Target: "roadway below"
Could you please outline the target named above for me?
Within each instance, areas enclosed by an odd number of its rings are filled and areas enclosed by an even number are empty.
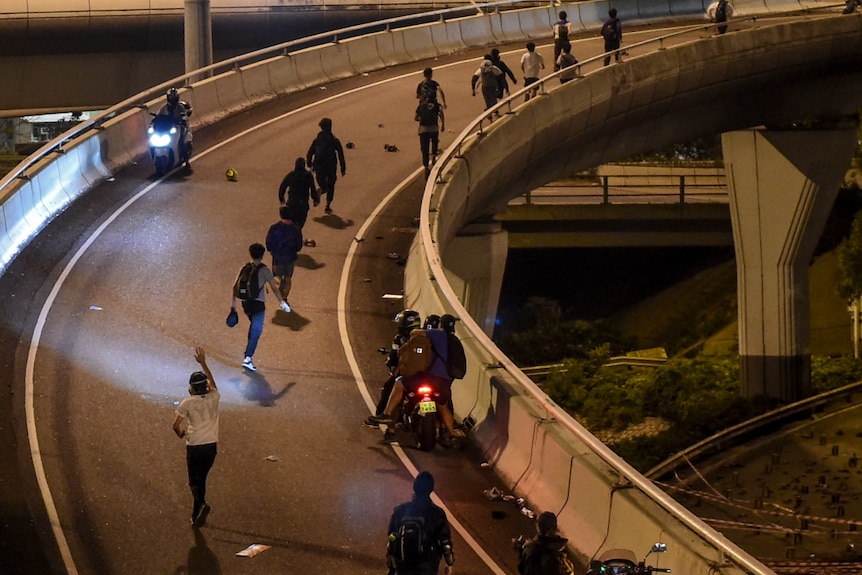
[[[416,63],[302,92],[238,115],[197,133],[193,175],[154,181],[148,157],[93,190],[53,222],[0,277],[3,399],[0,429],[4,461],[25,461],[21,470],[3,465],[4,518],[0,535],[0,573],[20,573],[372,573],[382,571],[386,523],[394,505],[410,497],[413,470],[426,468],[437,476],[437,492],[457,525],[455,543],[459,574],[515,573],[515,557],[508,540],[533,528],[512,504],[488,501],[481,492],[498,482],[479,452],[437,450],[428,454],[378,444],[379,432],[359,427],[386,372],[376,349],[389,343],[399,302],[381,298],[402,288],[402,269],[389,253],[407,254],[421,191],[414,91],[423,67],[433,65],[447,99],[445,146],[482,108],[481,97],[471,98],[468,84],[482,51],[437,61]],[[317,246],[304,248],[295,273],[289,317],[270,314],[255,360],[260,370],[252,375],[240,367],[247,323],[230,330],[225,325],[232,281],[252,242],[262,241],[269,225],[277,220],[277,186],[297,156],[304,156],[322,116],[332,117],[335,134],[347,145],[347,175],[339,180],[331,216],[313,208],[304,232]],[[210,478],[208,498],[213,508],[207,527],[196,533],[187,526],[191,497],[185,484],[184,446],[170,431],[175,405],[185,396],[194,345],[205,346],[223,397],[219,454]],[[53,503],[45,512],[28,460],[33,430]],[[600,53],[600,40],[593,38],[574,44],[579,59]],[[272,546],[253,560],[234,556],[253,542]],[[24,400],[31,388],[35,417],[29,430]],[[59,550],[53,549],[51,523],[61,526]],[[227,167],[239,170],[238,183],[223,178]],[[505,50],[502,57],[515,69],[519,57]],[[550,47],[540,47],[550,68]],[[405,188],[386,203],[391,190]]]

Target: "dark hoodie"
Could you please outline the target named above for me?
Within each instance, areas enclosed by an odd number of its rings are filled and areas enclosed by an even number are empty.
[[[522,575],[561,575],[572,572],[566,549],[568,539],[555,535],[545,535],[539,534],[526,542],[521,551],[518,564],[518,572]]]

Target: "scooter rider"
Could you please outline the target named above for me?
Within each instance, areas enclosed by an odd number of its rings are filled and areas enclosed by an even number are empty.
[[[417,311],[410,309],[404,309],[396,315],[393,321],[398,324],[397,331],[387,354],[386,365],[389,370],[390,376],[384,383],[381,390],[381,395],[376,405],[375,415],[382,415],[385,409],[397,377],[398,357],[398,350],[409,338],[412,331],[421,326],[421,316]],[[371,427],[378,427],[378,422],[374,421],[372,416],[362,423]],[[382,353],[385,348],[381,348]]]
[[[192,137],[191,130],[188,124],[188,119],[192,114],[192,107],[188,102],[180,100],[178,89],[171,87],[166,93],[166,103],[159,109],[158,116],[171,116],[174,124],[180,127],[182,132],[179,142],[181,147],[180,151],[183,160],[188,168],[192,150]]]

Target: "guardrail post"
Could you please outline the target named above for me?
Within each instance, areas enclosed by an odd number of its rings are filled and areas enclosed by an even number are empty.
[[[603,199],[602,204],[609,204],[609,176],[606,175],[602,177],[603,195]]]
[[[680,178],[679,190],[680,200],[679,204],[684,204],[685,202],[685,175],[681,175]]]

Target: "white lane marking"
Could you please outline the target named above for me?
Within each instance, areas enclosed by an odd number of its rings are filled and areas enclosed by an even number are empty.
[[[124,211],[168,177],[170,173],[148,185],[121,206],[99,226],[77,251],[63,269],[42,307],[36,323],[29,347],[25,373],[25,417],[31,456],[37,481],[46,509],[51,529],[57,542],[66,571],[70,575],[79,575],[67,538],[64,533],[44,469],[36,428],[34,401],[34,374],[36,357],[48,314],[71,271],[84,254],[109,225],[115,221]],[[238,139],[276,122],[324,103],[367,89],[412,76],[422,74],[418,71],[382,80],[316,101],[249,128],[195,155],[195,158],[201,158]],[[356,379],[357,386],[370,408],[374,405],[360,373],[342,321],[346,310],[344,288],[356,242],[350,248],[342,273],[338,305],[339,326],[346,356]],[[504,571],[494,562],[472,537],[460,522],[456,520],[435,494],[435,502],[446,510],[451,523],[474,550],[488,565],[494,573],[505,575]],[[366,229],[371,221],[403,186],[419,173],[419,169],[388,195],[369,217],[361,228],[360,233]],[[407,469],[416,477],[418,471],[401,448],[395,445],[395,451]],[[443,65],[438,68],[460,65],[462,61]]]

